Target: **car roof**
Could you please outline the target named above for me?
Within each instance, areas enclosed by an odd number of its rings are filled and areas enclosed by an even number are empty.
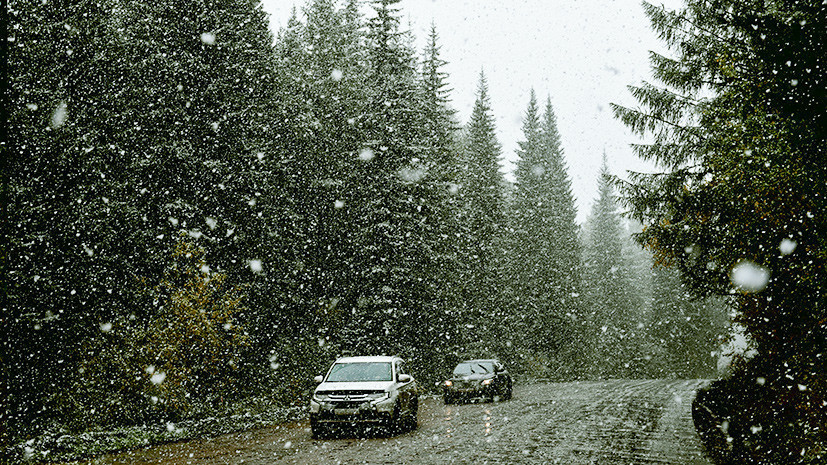
[[[402,359],[398,357],[392,356],[358,356],[356,357],[342,357],[337,359],[334,363],[354,363],[377,362],[388,362],[401,361]]]
[[[465,360],[459,363],[478,363],[483,362],[498,363],[500,362],[496,359],[473,359],[469,360]]]

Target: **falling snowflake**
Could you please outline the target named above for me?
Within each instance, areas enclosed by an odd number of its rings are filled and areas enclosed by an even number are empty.
[[[214,45],[216,39],[214,34],[210,32],[205,32],[200,35],[200,40],[206,45]]]
[[[150,378],[152,383],[156,385],[159,385],[163,383],[166,377],[166,374],[162,372],[156,372]]]
[[[51,118],[51,128],[56,129],[64,125],[68,116],[68,108],[66,102],[61,102],[58,106],[54,111]]]
[[[541,165],[536,165],[532,166],[531,171],[533,176],[539,178],[545,175],[546,169]]]
[[[360,160],[365,161],[371,161],[375,156],[375,155],[372,149],[368,148],[365,148],[360,151],[359,155],[358,155]]]
[[[779,249],[782,255],[788,255],[794,252],[797,246],[797,242],[790,239],[785,238],[781,242]]]
[[[766,288],[770,278],[770,271],[766,268],[756,264],[748,260],[740,260],[733,268],[731,275],[731,281],[738,289],[747,292],[759,292]]]
[[[408,183],[417,183],[421,181],[425,177],[426,173],[424,169],[420,168],[408,167],[409,168],[404,168],[399,171],[398,175],[401,180]]]

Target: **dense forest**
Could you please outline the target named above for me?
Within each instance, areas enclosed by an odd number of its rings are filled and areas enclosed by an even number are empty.
[[[760,355],[736,363],[734,379],[765,379],[755,397],[775,396],[791,382],[783,408],[808,451],[824,431],[824,174],[824,6],[690,1],[682,14],[647,6],[655,27],[680,58],[652,57],[654,74],[678,93],[648,85],[632,89],[644,109],[615,108],[621,121],[656,141],[638,149],[669,172],[620,182],[604,163],[589,220],[579,225],[552,99],[527,101],[513,182],[506,178],[484,71],[475,84],[478,94],[469,121],[459,121],[453,107],[436,28],[418,51],[394,0],[357,1],[309,0],[274,38],[257,0],[159,0],[151,3],[114,0],[9,1],[3,110],[2,270],[0,446],[8,446],[57,428],[72,431],[179,420],[212,413],[234,403],[263,398],[275,406],[303,403],[313,376],[342,354],[397,354],[405,357],[426,390],[464,357],[500,357],[518,377],[560,380],[642,377],[712,378],[732,311]],[[772,279],[759,290],[733,286],[729,272],[738,260],[758,270],[772,270]]]

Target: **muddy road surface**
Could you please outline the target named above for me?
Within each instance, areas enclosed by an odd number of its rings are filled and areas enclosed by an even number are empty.
[[[444,405],[440,398],[429,397],[421,399],[418,429],[397,435],[359,431],[347,431],[336,437],[318,440],[311,438],[307,421],[222,436],[214,439],[172,444],[103,457],[91,462],[99,464],[302,464],[445,464],[456,463],[491,464],[657,464],[710,465],[703,455],[690,415],[690,405],[696,390],[705,383],[697,380],[612,380],[599,382],[543,383],[515,387],[514,399],[502,402]]]

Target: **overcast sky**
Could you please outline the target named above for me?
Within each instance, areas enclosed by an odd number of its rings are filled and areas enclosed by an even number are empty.
[[[648,60],[649,49],[664,52],[665,48],[652,31],[638,0],[401,0],[400,7],[406,22],[403,27],[413,32],[421,51],[433,21],[440,39],[442,58],[448,62],[449,84],[453,89],[452,102],[463,124],[468,121],[474,102],[481,68],[486,72],[492,107],[505,160],[514,160],[518,141],[522,139],[521,127],[530,92],[533,87],[542,106],[549,97],[556,115],[578,210],[578,220],[582,222],[589,213],[596,194],[596,183],[603,152],[607,154],[611,171],[624,177],[626,170],[647,171],[654,169],[634,156],[628,144],[638,141],[612,114],[609,104],[636,105],[625,86],[652,80]],[[304,7],[305,0],[262,0],[263,7],[269,14],[274,33],[285,25],[293,6]],[[682,5],[679,0],[653,0],[654,5],[663,3],[673,9]]]

